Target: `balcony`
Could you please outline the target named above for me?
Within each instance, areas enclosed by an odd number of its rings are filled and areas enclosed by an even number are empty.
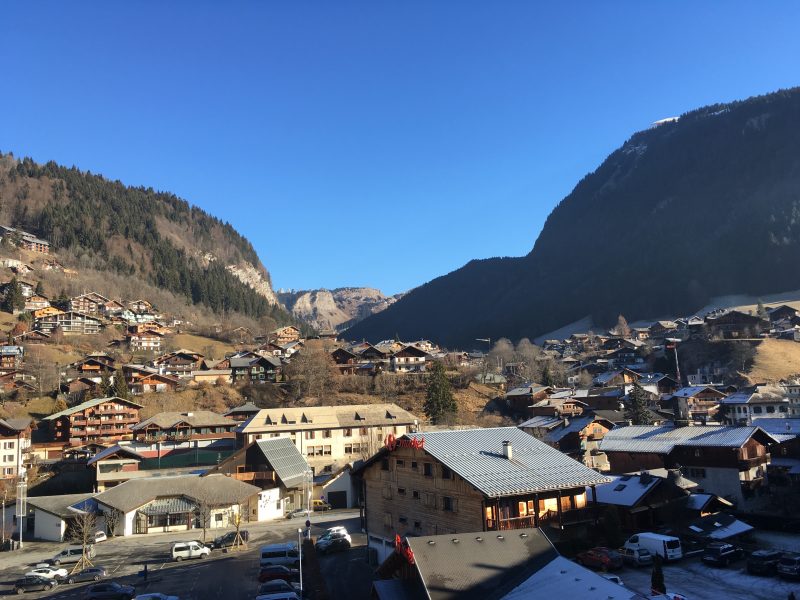
[[[237,480],[247,482],[262,481],[275,481],[275,473],[272,471],[244,471],[242,472],[232,474],[231,477]]]
[[[740,471],[747,470],[768,464],[770,459],[770,454],[766,454],[761,456],[751,458],[743,459],[738,459],[738,466]]]
[[[550,525],[556,527],[560,525],[571,525],[581,523],[590,523],[595,521],[595,511],[591,506],[578,509],[564,510],[559,521],[558,511],[554,510],[548,510],[539,514],[538,524],[541,526]],[[533,515],[516,517],[494,521],[492,520],[486,520],[486,526],[487,530],[509,530],[536,527],[536,521]]]

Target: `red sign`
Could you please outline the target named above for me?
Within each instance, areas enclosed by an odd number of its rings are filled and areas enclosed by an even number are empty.
[[[385,446],[389,451],[393,451],[399,448],[411,448],[417,450],[424,450],[424,437],[418,438],[402,439],[397,439],[393,434],[389,434],[386,438],[385,442]]]
[[[402,556],[404,556],[410,565],[414,565],[414,555],[412,549],[408,545],[404,543],[399,534],[396,534],[395,539],[395,551]]]

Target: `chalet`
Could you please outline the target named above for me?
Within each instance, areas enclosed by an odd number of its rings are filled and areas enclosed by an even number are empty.
[[[26,311],[33,311],[49,307],[51,302],[45,297],[37,294],[33,294],[33,295],[26,299],[24,309]]]
[[[209,475],[224,474],[234,479],[252,484],[262,490],[273,490],[277,502],[272,505],[275,511],[270,518],[281,518],[291,510],[304,507],[305,498],[311,484],[310,469],[306,460],[289,438],[281,437],[271,439],[256,441],[239,450],[209,471]]]
[[[595,387],[603,387],[624,386],[626,394],[633,383],[638,383],[642,376],[638,373],[628,368],[624,368],[616,370],[610,371],[597,375],[592,382]]]
[[[133,435],[137,450],[144,456],[163,456],[160,449],[156,449],[157,443],[168,452],[183,451],[198,448],[209,450],[226,451],[234,448],[236,435],[234,430],[238,422],[210,411],[199,410],[190,412],[161,412],[132,426]]]
[[[673,394],[672,400],[678,399],[685,399],[691,420],[703,423],[716,419],[721,400],[727,395],[719,391],[713,387],[705,385],[691,386],[682,388]]]
[[[537,599],[542,598],[643,600],[643,597],[560,555],[541,529],[525,528],[513,532],[490,534],[483,531],[463,532],[455,538],[452,534],[396,537],[383,562],[376,571],[378,578],[372,585],[371,598],[375,600],[510,600]]]
[[[117,368],[116,360],[107,354],[103,353],[94,353],[89,355],[85,358],[73,364],[72,367],[83,377],[92,379],[99,382],[104,375],[109,377],[113,375]]]
[[[352,352],[344,348],[338,348],[331,352],[331,357],[340,372],[346,375],[354,375],[357,369],[358,356]]]
[[[425,371],[427,353],[423,350],[413,345],[408,345],[391,355],[390,360],[390,367],[391,371],[401,373],[408,373],[413,372],[417,373]]]
[[[773,323],[783,320],[791,320],[798,317],[798,310],[784,304],[770,309],[768,309],[768,314],[769,320]]]
[[[268,335],[268,341],[272,342],[278,345],[284,345],[293,342],[299,341],[301,338],[301,333],[298,327],[292,326],[285,326],[271,331]]]
[[[276,382],[282,370],[282,365],[279,359],[274,357],[249,354],[247,355],[237,355],[230,358],[230,362],[231,376],[234,383],[246,382],[254,384],[260,384],[270,382]]]
[[[669,376],[662,373],[648,373],[642,375],[638,383],[647,391],[656,395],[671,394],[675,393],[681,386],[677,380]]]
[[[179,380],[173,377],[161,374],[149,368],[138,365],[123,365],[123,372],[128,386],[132,394],[140,395],[145,393],[175,391],[179,384]]]
[[[587,404],[572,396],[572,390],[554,392],[548,397],[542,400],[537,401],[529,407],[531,416],[550,416],[557,417],[566,416],[570,417],[580,415],[588,408]]]
[[[87,467],[94,470],[93,482],[96,492],[102,492],[132,478],[142,475],[139,469],[144,457],[129,446],[116,444],[98,452],[87,461]]]
[[[614,423],[593,414],[577,417],[535,417],[519,425],[520,429],[577,460],[589,467],[601,471],[607,471],[609,467],[607,459],[599,449],[599,445],[605,434],[614,427]]]
[[[8,372],[18,370],[21,366],[24,354],[24,350],[22,346],[12,345],[0,346],[0,372]]]
[[[167,353],[153,360],[153,365],[163,373],[175,377],[182,378],[186,378],[190,377],[193,371],[199,370],[203,359],[203,355],[189,350],[181,349],[176,351]]]
[[[630,426],[616,428],[606,434],[599,447],[608,457],[612,473],[622,474],[660,468],[681,468],[684,474],[698,483],[698,491],[714,493],[737,505],[742,511],[748,502],[765,483],[766,468],[770,461],[769,446],[779,441],[758,427],[739,427],[705,426],[677,427]]]
[[[19,390],[23,390],[31,392],[38,391],[29,383],[25,379],[25,374],[19,371],[9,371],[4,373],[0,373],[0,389],[5,392],[11,392]]]
[[[505,398],[506,405],[513,411],[517,413],[526,415],[530,414],[530,408],[532,404],[546,398],[554,390],[549,386],[534,384],[530,384],[525,386],[514,388],[505,393]]]
[[[289,437],[316,472],[333,471],[350,462],[372,456],[383,443],[388,434],[398,437],[417,428],[418,420],[414,415],[393,404],[367,404],[362,405],[322,406],[313,407],[262,409],[237,428],[237,440],[240,447],[257,440],[278,437]]]
[[[367,344],[361,351],[357,352],[362,362],[388,362],[390,354],[379,349],[371,344]]]
[[[0,467],[0,480],[17,478],[23,476],[31,442],[31,435],[32,423],[30,418],[6,418],[0,420]]]
[[[133,352],[159,352],[162,346],[163,334],[152,330],[147,330],[139,333],[130,333],[126,336],[129,349]]]
[[[597,513],[587,509],[587,486],[593,495],[594,486],[610,480],[515,427],[496,428],[429,432],[389,438],[384,448],[358,468],[356,474],[362,478],[364,505],[364,527],[368,536],[368,544],[382,561],[393,549],[395,536],[422,536],[442,533],[459,534],[474,531],[499,531],[553,525],[560,528],[575,524],[597,524]]]
[[[609,366],[614,367],[620,366],[621,367],[643,365],[645,361],[640,348],[630,347],[624,344],[621,347],[606,354],[605,358],[608,362]],[[642,342],[638,342],[639,346],[643,346]]]
[[[246,402],[245,404],[235,407],[224,413],[224,416],[228,417],[238,422],[243,422],[247,421],[258,413],[261,409],[251,402]]]
[[[79,403],[91,398],[96,397],[103,394],[102,384],[89,377],[79,377],[69,381],[66,385],[67,398],[70,403]]]
[[[22,295],[26,301],[30,298],[35,295],[35,284],[20,279],[16,279],[18,284]],[[0,293],[5,294],[11,282],[11,281],[0,284]]]
[[[725,339],[748,338],[755,338],[759,337],[761,333],[769,331],[770,325],[769,321],[764,320],[757,316],[744,313],[733,310],[720,315],[706,318],[706,324],[711,335],[720,337]]]
[[[753,418],[764,417],[789,417],[792,413],[792,406],[783,387],[776,385],[766,385],[762,384],[738,391],[719,401],[720,416],[725,423],[731,425],[751,425]]]
[[[149,313],[153,311],[153,306],[150,302],[146,300],[141,299],[137,300],[131,301],[127,303],[127,308],[135,313]]]
[[[65,335],[91,335],[98,334],[102,329],[102,322],[98,318],[79,312],[70,311],[67,312],[39,318],[35,319],[34,324],[35,329],[52,335],[54,331],[58,329]]]
[[[68,305],[69,311],[94,315],[103,313],[102,308],[111,300],[95,292],[91,292],[71,298]]]
[[[65,312],[53,306],[48,306],[43,308],[32,310],[32,316],[34,320],[44,317],[63,314]]]
[[[669,337],[677,331],[678,325],[672,321],[658,321],[649,326],[649,333],[651,338],[660,338]]]
[[[43,418],[43,422],[49,427],[50,436],[53,441],[74,445],[79,443],[115,441],[132,438],[132,426],[139,421],[139,411],[143,406],[131,401],[116,397],[109,397],[90,400]]]
[[[116,300],[109,300],[100,307],[100,311],[105,315],[111,317],[109,316],[119,315],[125,310],[125,306],[120,302]]]
[[[49,341],[50,337],[47,333],[34,330],[27,331],[24,331],[15,335],[10,335],[10,341],[15,344],[28,343],[41,343]]]
[[[683,508],[690,493],[678,485],[669,477],[658,477],[646,472],[619,476],[613,476],[611,482],[597,485],[596,490],[597,504],[606,510],[610,509],[615,511],[623,530],[634,531],[651,530],[656,527],[664,525],[674,525],[674,511]]]

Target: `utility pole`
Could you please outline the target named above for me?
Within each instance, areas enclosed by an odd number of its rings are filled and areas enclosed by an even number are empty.
[[[25,518],[27,511],[27,479],[24,474],[19,480],[17,486],[16,513],[19,531],[19,549],[23,549],[23,537]]]

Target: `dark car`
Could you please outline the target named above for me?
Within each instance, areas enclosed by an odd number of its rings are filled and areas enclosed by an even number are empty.
[[[236,532],[232,531],[216,538],[213,541],[210,545],[212,549],[227,548],[233,546],[236,539]],[[240,533],[242,541],[246,543],[249,541],[249,531],[245,530],[241,530]]]
[[[713,542],[706,547],[702,556],[702,562],[716,566],[724,567],[731,563],[741,559],[745,556],[743,549],[728,543],[718,542]]]
[[[86,591],[84,597],[88,600],[132,600],[136,594],[135,587],[124,585],[114,582],[109,582],[90,586]]]
[[[77,582],[96,581],[103,579],[107,576],[106,570],[101,567],[91,567],[70,575],[66,579],[67,583],[72,584]]]
[[[14,582],[14,590],[18,595],[28,591],[34,591],[51,590],[57,585],[57,581],[39,576],[26,576]]]
[[[315,544],[315,548],[318,553],[323,554],[334,552],[349,550],[351,546],[346,534],[335,532],[320,537]]]
[[[748,557],[747,564],[747,572],[756,575],[773,575],[777,573],[777,567],[782,555],[781,551],[773,550],[756,550]]]
[[[293,592],[299,594],[299,584],[295,583],[293,584],[281,579],[275,579],[261,584],[258,589],[258,595],[275,594],[284,592],[289,593]]]
[[[268,565],[261,568],[258,577],[258,581],[262,583],[278,579],[281,579],[288,582],[299,581],[299,569],[292,569],[283,565]]]
[[[595,569],[611,570],[621,568],[623,564],[622,556],[616,551],[606,547],[596,547],[580,553],[576,557],[576,561],[583,566]]]
[[[778,563],[777,570],[779,576],[789,578],[795,578],[800,577],[800,554],[794,553],[784,553],[781,557]]]

